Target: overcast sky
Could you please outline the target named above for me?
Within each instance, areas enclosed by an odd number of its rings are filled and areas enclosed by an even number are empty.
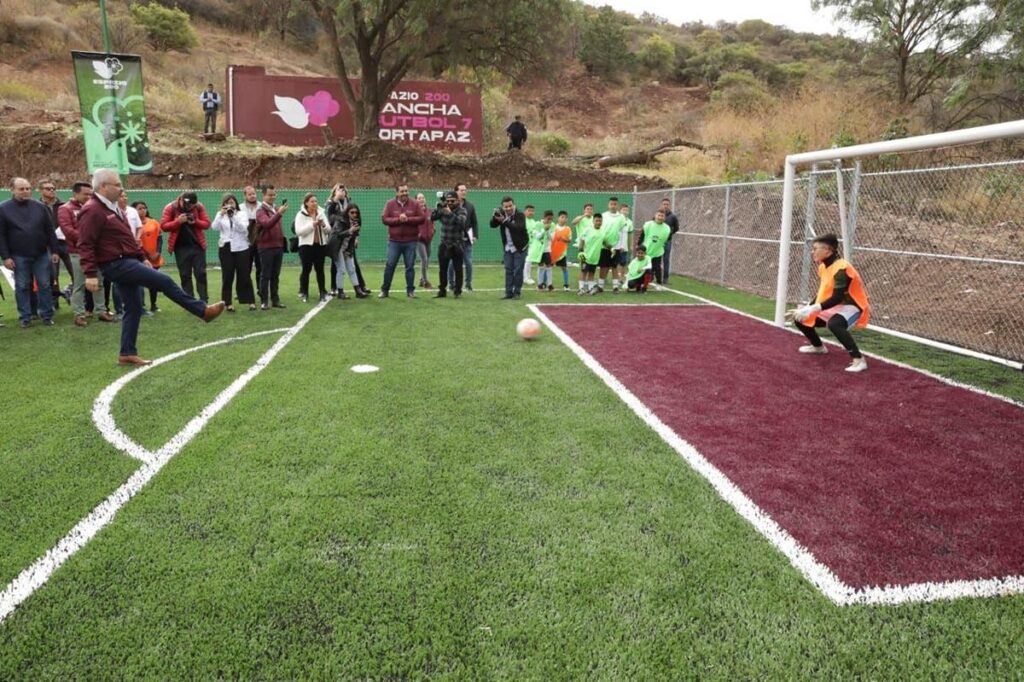
[[[773,24],[786,26],[796,31],[837,34],[841,27],[834,20],[831,10],[825,9],[817,12],[811,9],[811,0],[706,0],[702,2],[673,0],[583,0],[588,4],[595,6],[610,5],[616,9],[629,12],[638,16],[645,11],[667,18],[673,24],[696,21],[712,24],[720,20],[738,22],[750,19],[761,19]]]

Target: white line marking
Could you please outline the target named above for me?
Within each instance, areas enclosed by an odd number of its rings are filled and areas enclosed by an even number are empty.
[[[147,371],[188,354],[216,346],[265,335],[288,332],[288,328],[280,328],[253,333],[243,336],[226,338],[179,351],[154,360],[152,364],[134,369],[106,387],[95,401],[92,416],[95,425],[103,437],[116,448],[136,459],[146,463],[153,461],[156,455],[133,440],[117,427],[111,410],[113,401],[121,389]]]
[[[843,582],[825,565],[797,541],[691,445],[677,434],[635,395],[564,331],[539,310],[537,304],[528,304],[528,308],[571,350],[640,418],[646,423],[698,473],[706,479],[720,496],[725,501],[788,559],[793,566],[813,585],[835,604],[842,606],[857,604],[892,605],[974,597],[1004,596],[1024,593],[1024,575],[981,580],[928,583],[858,589]],[[696,296],[676,292],[740,315],[774,325],[767,321]]]
[[[104,421],[102,428],[114,428],[118,434],[104,432],[104,437],[121,450],[145,463],[129,479],[81,520],[53,547],[18,575],[0,594],[0,624],[26,599],[47,582],[54,572],[75,553],[83,547],[103,528],[113,520],[117,512],[159,472],[167,462],[185,447],[219,411],[225,407],[251,380],[257,376],[328,302],[322,302],[312,309],[268,349],[254,364],[226,388],[180,431],[155,453],[146,451],[116,428],[113,423]],[[115,382],[122,387],[132,378],[139,376],[143,372],[136,370]],[[221,341],[203,345],[207,347],[228,341]],[[172,355],[179,357],[189,351],[182,351]],[[98,399],[97,404],[107,394],[106,389]]]

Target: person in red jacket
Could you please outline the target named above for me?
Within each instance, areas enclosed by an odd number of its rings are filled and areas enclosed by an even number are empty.
[[[385,205],[382,215],[382,221],[388,228],[388,242],[384,278],[378,298],[388,298],[390,288],[399,257],[403,257],[405,268],[405,275],[408,297],[414,298],[415,260],[420,230],[424,217],[424,212],[418,203],[410,198],[407,184],[395,186],[396,196]]]
[[[71,262],[73,275],[71,306],[75,325],[83,327],[88,326],[85,282],[86,278],[81,263],[78,247],[79,234],[78,217],[82,209],[92,194],[91,184],[84,182],[75,182],[72,188],[73,195],[71,200],[61,205],[57,213],[58,224],[63,233]],[[114,317],[107,309],[102,297],[97,297],[97,303],[100,310],[98,319],[105,322],[114,322]],[[100,284],[102,287],[102,277],[97,273],[100,279]]]
[[[287,198],[279,206],[275,207],[276,193],[274,186],[269,185],[263,188],[263,199],[256,212],[257,247],[260,260],[259,294],[261,303],[261,310],[268,310],[269,304],[276,308],[287,307],[280,301],[279,290],[279,282],[284,250],[284,238],[282,228],[282,217],[287,208]]]
[[[190,296],[194,295],[192,280],[194,274],[198,297],[204,302],[208,301],[206,265],[206,241],[204,231],[210,228],[211,223],[204,206],[199,202],[195,192],[185,192],[164,208],[161,221],[161,230],[169,232],[168,251],[174,255],[183,291]]]
[[[117,172],[108,168],[95,171],[92,179],[93,195],[85,204],[78,216],[78,251],[87,289],[95,293],[101,289],[98,273],[118,287],[125,311],[121,326],[121,342],[118,364],[135,366],[147,365],[151,362],[140,358],[136,346],[140,319],[143,311],[143,288],[155,288],[194,315],[208,322],[220,315],[226,306],[223,301],[209,305],[188,295],[168,276],[154,269],[144,253],[117,202],[123,189]]]

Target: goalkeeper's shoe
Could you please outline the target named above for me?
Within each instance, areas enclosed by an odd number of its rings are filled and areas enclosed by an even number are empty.
[[[862,357],[860,358],[854,358],[851,362],[849,366],[844,370],[847,372],[856,373],[865,371],[867,368],[867,364],[865,359]]]

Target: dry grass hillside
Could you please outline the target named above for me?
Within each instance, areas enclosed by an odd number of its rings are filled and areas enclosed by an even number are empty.
[[[660,177],[678,186],[777,174],[786,152],[830,146],[838,134],[858,140],[878,139],[893,116],[873,93],[848,82],[812,81],[760,106],[742,112],[713,101],[705,87],[688,87],[636,76],[619,83],[592,76],[575,61],[566,61],[554,77],[528,76],[517,84],[488,83],[484,89],[486,148],[492,153],[504,148],[503,127],[513,114],[523,114],[533,134],[529,152],[534,157],[619,153],[651,146],[676,136],[708,146],[708,152],[683,151],[663,155],[649,168],[618,169]],[[195,98],[206,82],[221,83],[228,63],[262,64],[274,72],[288,74],[331,74],[323,46],[264,35],[258,41],[246,30],[231,30],[223,23],[196,16],[193,21],[199,44],[187,53],[152,49],[132,17],[126,0],[108,1],[115,50],[142,53],[152,140],[156,153],[190,152],[255,156],[291,152],[259,143],[234,142],[214,148],[197,140],[202,118]],[[100,49],[98,13],[94,3],[51,0],[4,0],[0,6],[0,127],[50,122],[61,125],[66,134],[74,136],[77,102],[69,55],[71,49]],[[212,12],[221,0],[211,0]]]

